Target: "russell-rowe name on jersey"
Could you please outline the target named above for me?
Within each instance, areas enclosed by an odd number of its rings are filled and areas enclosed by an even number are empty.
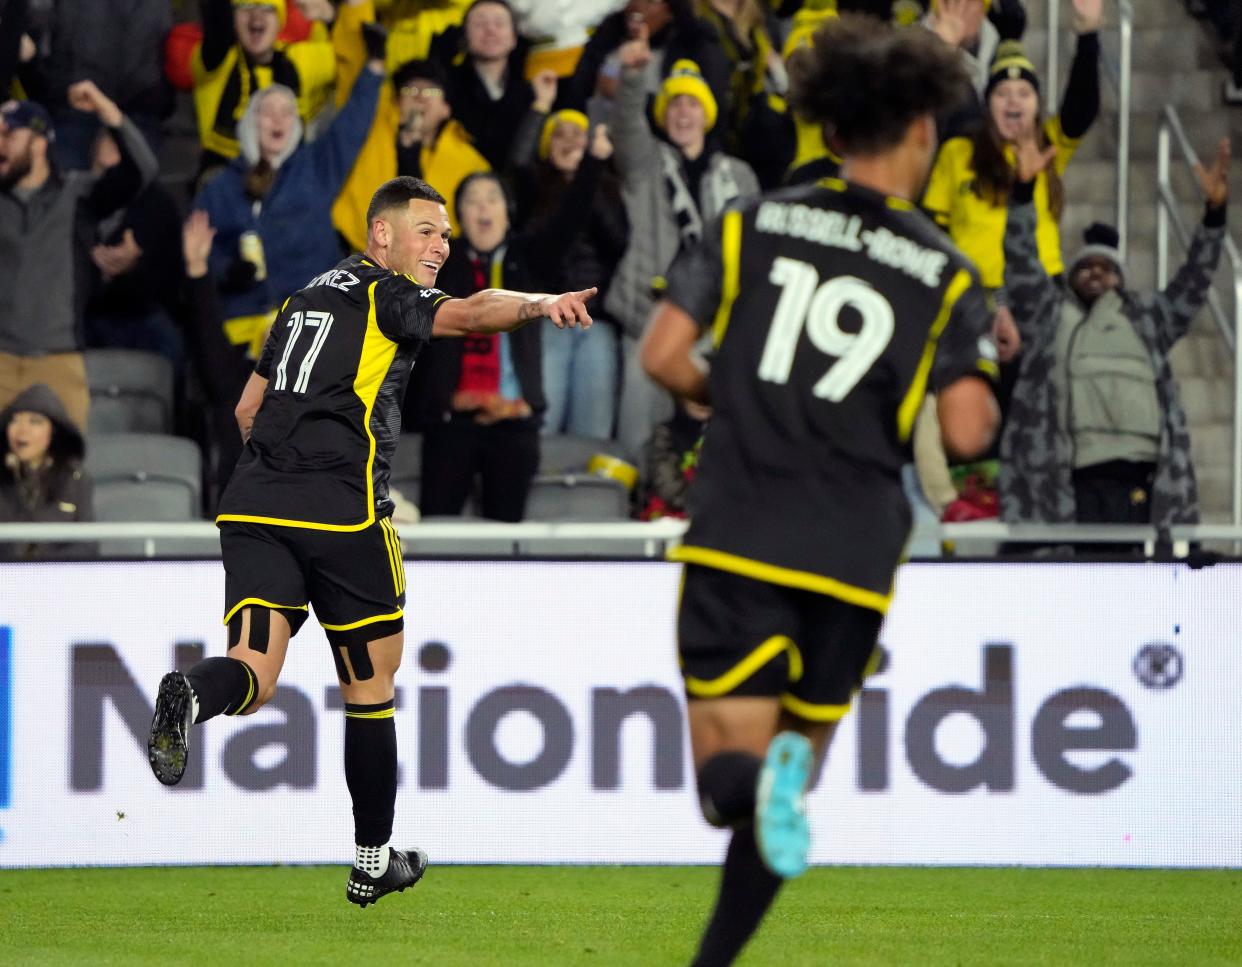
[[[873,230],[863,230],[860,216],[798,204],[767,201],[760,205],[756,218],[756,228],[762,232],[778,234],[851,251],[866,251],[867,256],[875,262],[894,268],[933,288],[938,287],[949,256],[945,252],[925,247],[884,227]]]

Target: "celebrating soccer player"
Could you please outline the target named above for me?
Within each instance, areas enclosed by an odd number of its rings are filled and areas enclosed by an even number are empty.
[[[345,773],[354,811],[356,858],[347,883],[346,898],[363,906],[418,882],[428,862],[423,851],[390,849],[397,779],[394,683],[402,652],[405,574],[388,491],[389,470],[400,427],[400,405],[416,354],[433,337],[505,332],[546,317],[560,328],[592,324],[585,305],[596,289],[548,296],[488,288],[465,299],[453,299],[433,286],[449,251],[449,223],[442,196],[421,179],[399,176],[378,188],[367,211],[369,247],[316,278],[285,301],[235,412],[246,446],[221,501],[218,520],[226,579],[227,657],[213,657],[161,679],[148,746],[150,764],[158,780],[170,786],[179,782],[186,768],[188,727],[219,715],[252,714],[273,696],[288,646],[313,606],[330,644],[345,705]]]
[[[894,574],[912,522],[900,478],[917,412],[928,389],[935,391],[945,448],[962,459],[982,453],[993,439],[998,417],[990,382],[997,373],[987,300],[970,263],[915,206],[937,147],[935,116],[951,104],[966,82],[957,54],[927,31],[896,31],[869,18],[847,15],[826,24],[792,66],[794,108],[824,125],[826,140],[844,157],[842,178],[779,191],[731,208],[670,270],[666,297],[654,310],[641,353],[647,372],[672,392],[713,406],[690,499],[691,525],[674,557],[685,564],[677,631],[702,813],[712,825],[732,828],[717,904],[700,944],[696,965],[729,964],[750,937],[785,880],[806,867],[810,837],[802,800],[811,775],[876,654],[880,625],[891,600]],[[709,328],[714,348],[709,367],[694,352],[701,333]]]

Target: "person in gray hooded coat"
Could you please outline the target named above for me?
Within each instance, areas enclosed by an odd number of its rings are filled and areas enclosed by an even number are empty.
[[[998,483],[1001,518],[1008,522],[1154,523],[1159,527],[1198,521],[1198,500],[1187,422],[1169,360],[1170,349],[1187,331],[1206,299],[1223,246],[1230,152],[1228,141],[1221,141],[1213,167],[1197,171],[1208,205],[1184,263],[1164,290],[1140,297],[1124,287],[1124,271],[1114,231],[1110,239],[1094,225],[1086,246],[1068,264],[1065,285],[1050,279],[1039,262],[1031,191],[1035,174],[1052,159],[1052,151],[1019,160],[1019,175],[1012,194],[1005,237],[1006,287],[1025,349],[1001,441]]]
[[[0,424],[4,429],[6,445],[3,462],[0,466],[0,522],[49,523],[93,520],[93,489],[91,481],[81,468],[84,449],[83,436],[71,420],[60,398],[45,384],[35,384],[21,393],[0,414]],[[90,543],[0,543],[0,560],[59,559],[91,556],[96,548]]]

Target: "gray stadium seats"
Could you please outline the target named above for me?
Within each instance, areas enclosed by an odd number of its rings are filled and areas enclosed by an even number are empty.
[[[527,504],[525,519],[533,521],[607,521],[626,520],[629,515],[629,493],[623,485],[614,480],[587,474],[541,474],[535,478]]]
[[[190,440],[161,434],[103,433],[88,438],[85,469],[94,481],[96,519],[102,521],[189,521],[201,519],[201,456],[197,445]],[[157,542],[156,551],[162,554],[214,553],[214,548],[195,541],[165,539]],[[101,543],[101,554],[137,556],[144,553],[143,541],[114,541]]]
[[[170,433],[173,425],[173,405],[174,393],[172,364],[165,358],[157,354],[136,350],[114,349],[91,349],[84,353],[91,404],[88,429],[91,434],[112,433]]]
[[[548,434],[540,437],[540,474],[559,475],[585,472],[590,459],[598,453],[628,459],[624,448],[616,441],[562,434]]]

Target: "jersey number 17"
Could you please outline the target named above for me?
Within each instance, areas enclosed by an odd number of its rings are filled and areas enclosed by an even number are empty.
[[[797,348],[804,328],[812,344],[821,352],[837,358],[811,389],[814,396],[834,403],[842,401],[864,376],[886,348],[894,333],[894,312],[888,300],[865,281],[853,276],[836,276],[820,285],[818,269],[810,263],[781,256],[774,259],[768,279],[781,289],[758,369],[759,379],[783,385],[789,380]],[[841,311],[847,306],[854,308],[861,318],[861,328],[855,333],[843,331],[840,326]]]
[[[292,330],[276,370],[273,388],[278,391],[287,388],[287,369],[293,349],[304,329],[314,330],[314,335],[298,369],[292,389],[295,393],[306,394],[312,369],[327,338],[333,322],[333,314],[322,311],[303,311],[299,310],[290,316],[286,327]]]

